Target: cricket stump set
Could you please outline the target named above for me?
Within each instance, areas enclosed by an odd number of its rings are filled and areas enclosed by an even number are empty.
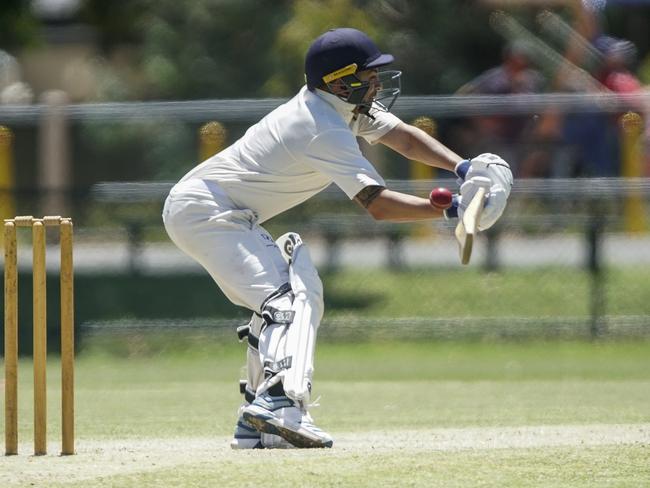
[[[73,279],[73,224],[71,219],[58,216],[46,216],[41,219],[26,215],[4,220],[4,329],[5,349],[4,353],[5,375],[5,455],[18,455],[18,292],[17,227],[29,227],[32,231],[33,263],[33,348],[34,400],[34,456],[47,454],[47,403],[46,399],[47,327],[46,284],[46,227],[58,227],[60,238],[60,317],[61,339],[62,414],[62,455],[74,455],[74,302]]]

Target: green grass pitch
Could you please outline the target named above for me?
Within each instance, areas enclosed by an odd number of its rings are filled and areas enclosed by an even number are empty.
[[[31,373],[29,360],[20,364],[20,455],[0,459],[0,486],[134,486],[424,486],[575,487],[649,486],[650,476],[650,342],[453,342],[321,344],[317,352],[314,393],[322,405],[312,410],[317,423],[335,436],[335,448],[328,450],[234,452],[228,445],[240,400],[237,383],[244,356],[244,346],[210,343],[194,352],[131,350],[131,357],[115,357],[90,348],[77,360],[77,456],[59,457],[59,395],[57,362],[49,363],[49,455],[38,459],[31,456]]]

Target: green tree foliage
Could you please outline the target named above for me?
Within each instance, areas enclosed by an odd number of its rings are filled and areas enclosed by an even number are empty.
[[[132,45],[137,48],[142,40],[142,34],[139,30],[140,19],[147,14],[147,10],[151,8],[150,2],[122,0],[115,0],[108,2],[104,0],[82,0],[81,8],[78,14],[79,21],[91,25],[96,29],[98,46],[103,53],[109,54],[115,46],[126,45]]]
[[[287,2],[277,1],[231,0],[194,0],[190,2],[179,2],[175,0],[140,0],[149,7],[137,23],[142,36],[142,45],[139,62],[144,76],[144,87],[147,95],[159,98],[201,98],[214,97],[261,96],[263,84],[272,69],[269,52],[273,45],[277,31],[288,18]]]
[[[273,96],[287,96],[291,94],[304,84],[304,56],[311,42],[318,36],[329,29],[339,27],[352,27],[364,31],[381,46],[383,37],[382,32],[370,13],[377,1],[343,0],[294,0],[291,18],[279,29],[273,47],[270,53],[274,69],[264,86],[264,93]]]
[[[31,2],[27,0],[2,0],[0,8],[0,49],[8,50],[10,51],[16,48],[35,43],[39,40],[38,24],[31,14],[30,7]]]
[[[99,0],[86,0],[82,13],[83,19],[97,28],[103,51],[109,56],[112,49],[128,43],[132,47],[129,60],[130,72],[121,75],[128,80],[130,98],[147,99],[183,99],[247,97],[263,96],[263,83],[273,68],[269,51],[273,48],[277,32],[288,19],[292,2],[287,0],[195,0],[184,2],[173,0],[137,0],[110,2]]]

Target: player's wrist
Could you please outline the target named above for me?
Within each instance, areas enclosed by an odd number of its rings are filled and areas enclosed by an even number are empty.
[[[454,172],[461,180],[465,181],[466,175],[469,170],[471,166],[471,160],[469,159],[465,159],[461,161],[455,166]]]

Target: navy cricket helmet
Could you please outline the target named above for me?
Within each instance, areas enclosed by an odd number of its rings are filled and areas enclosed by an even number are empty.
[[[356,29],[350,28],[338,28],[329,30],[317,38],[311,45],[306,55],[305,62],[305,75],[308,89],[313,91],[316,87],[321,87],[337,80],[342,80],[348,90],[347,96],[338,96],[347,102],[362,106],[371,104],[385,98],[393,97],[388,107],[379,103],[378,108],[388,110],[400,92],[399,79],[402,73],[398,71],[385,71],[380,73],[380,81],[381,87],[371,101],[363,100],[370,87],[369,82],[363,82],[355,76],[357,72],[370,69],[374,69],[388,65],[394,61],[394,57],[390,54],[384,54],[366,34]]]

